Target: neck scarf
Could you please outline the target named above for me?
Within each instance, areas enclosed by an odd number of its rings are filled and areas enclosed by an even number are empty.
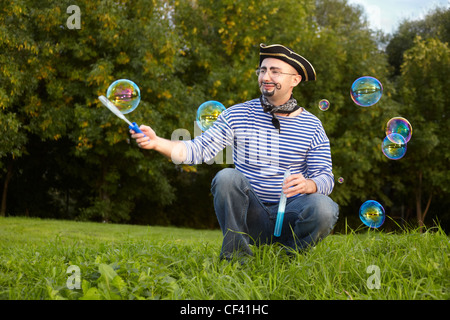
[[[289,100],[285,103],[279,106],[275,106],[271,104],[270,103],[263,94],[262,96],[261,94],[260,101],[264,111],[270,113],[272,116],[272,122],[275,127],[279,130],[279,134],[281,131],[280,124],[279,120],[275,114],[276,113],[290,114],[291,113],[299,109],[301,107],[297,105],[297,101],[294,99],[292,95],[291,96]]]

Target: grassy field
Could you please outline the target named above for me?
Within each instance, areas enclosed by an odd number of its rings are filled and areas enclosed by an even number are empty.
[[[312,250],[292,256],[286,255],[284,248],[278,245],[264,246],[254,249],[255,256],[242,265],[237,262],[227,262],[218,260],[222,237],[220,231],[107,224],[8,217],[0,219],[0,299],[24,300],[81,299],[183,299],[206,300],[213,299],[254,300],[340,299],[347,300],[385,299],[450,299],[450,238],[438,227],[421,234],[414,231],[406,231],[401,234],[389,234],[374,230],[349,231],[346,235],[331,235]],[[77,266],[80,273],[66,273],[71,265]],[[76,279],[81,280],[78,290]]]

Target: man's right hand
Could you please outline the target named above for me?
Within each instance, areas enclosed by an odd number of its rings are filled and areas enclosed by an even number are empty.
[[[141,149],[154,150],[160,153],[170,159],[176,164],[183,163],[186,159],[186,155],[187,151],[184,143],[180,141],[173,141],[158,137],[152,128],[148,126],[142,125],[138,128],[144,133],[137,133],[133,130],[130,130],[131,136],[134,140],[135,139],[138,145]]]
[[[139,128],[143,133],[136,133],[134,130],[130,130],[131,136],[134,140],[135,139],[139,147],[143,149],[153,149],[156,147],[156,143],[157,137],[154,131],[151,127],[143,125],[142,124]]]

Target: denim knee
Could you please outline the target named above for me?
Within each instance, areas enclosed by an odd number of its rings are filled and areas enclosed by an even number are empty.
[[[339,208],[337,204],[333,200],[327,196],[320,194],[309,194],[308,197],[310,198],[309,204],[313,209],[314,214],[318,225],[319,232],[323,234],[328,234],[332,230],[338,219],[339,212]]]
[[[212,193],[214,194],[217,188],[219,188],[221,192],[225,191],[230,188],[234,187],[236,184],[240,185],[244,177],[242,173],[241,173],[235,169],[231,168],[227,168],[220,170],[216,175],[212,181],[211,188]]]

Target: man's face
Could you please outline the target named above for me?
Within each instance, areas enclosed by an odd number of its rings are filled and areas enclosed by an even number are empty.
[[[258,77],[258,83],[262,94],[269,98],[278,99],[282,99],[286,96],[290,97],[293,88],[301,81],[301,77],[292,66],[278,59],[272,58],[267,58],[262,61],[260,68],[260,73]]]

